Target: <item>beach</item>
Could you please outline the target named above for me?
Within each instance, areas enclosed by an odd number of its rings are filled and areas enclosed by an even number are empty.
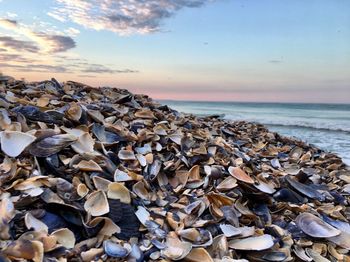
[[[324,150],[338,154],[348,166],[350,163],[350,104],[316,104],[294,103],[255,103],[233,102],[204,102],[182,101],[168,101],[164,100],[160,102],[168,105],[173,108],[182,112],[192,113],[198,115],[205,115],[220,114],[226,119],[236,121],[246,120],[263,124],[271,130],[286,136],[295,138],[314,145]]]
[[[272,131],[250,118],[259,114],[245,105],[247,113],[241,110],[241,118],[247,117],[251,121],[226,119],[233,106],[229,104],[226,110],[216,104],[197,105],[195,115],[182,113],[163,103],[158,103],[146,95],[134,94],[125,89],[103,87],[97,88],[73,81],[61,83],[54,78],[38,82],[27,82],[8,79],[0,80],[0,216],[0,260],[23,259],[39,262],[48,260],[107,261],[176,261],[199,262],[230,261],[291,261],[297,259],[320,261],[319,248],[326,248],[325,258],[348,261],[350,228],[349,219],[350,172],[340,158],[317,147]]]

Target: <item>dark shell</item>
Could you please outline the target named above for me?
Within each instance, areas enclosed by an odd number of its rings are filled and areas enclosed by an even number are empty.
[[[278,201],[284,202],[288,202],[296,204],[299,204],[307,202],[307,200],[295,192],[287,188],[283,188],[281,189],[273,195],[274,199]]]
[[[322,202],[325,201],[325,196],[320,193],[316,190],[309,186],[301,183],[293,179],[289,176],[287,176],[286,179],[287,182],[296,190],[306,196],[312,199],[315,199]]]
[[[47,137],[31,144],[28,150],[33,155],[39,157],[46,157],[50,156],[59,152],[63,149],[67,147],[76,141],[76,139],[69,135],[56,135],[49,137]]]
[[[20,106],[13,109],[14,112],[20,113],[25,116],[27,120],[32,121],[38,121],[47,123],[52,124],[59,124],[61,123],[47,113],[41,111],[38,107],[32,106]]]

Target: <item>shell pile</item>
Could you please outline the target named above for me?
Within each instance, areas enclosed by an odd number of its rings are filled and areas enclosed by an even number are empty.
[[[196,262],[229,261],[350,261],[350,195],[350,171],[336,155],[324,152],[314,146],[270,132],[262,125],[245,122],[229,122],[217,116],[199,117],[183,114],[155,102],[145,95],[135,95],[123,89],[95,88],[76,82],[59,83],[54,79],[48,81],[29,83],[14,80],[2,81],[0,87],[0,261],[174,261],[179,260]]]

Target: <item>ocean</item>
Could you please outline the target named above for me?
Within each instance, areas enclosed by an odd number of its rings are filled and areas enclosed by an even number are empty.
[[[286,136],[293,137],[314,145],[326,151],[335,153],[343,159],[344,163],[350,166],[350,105],[346,104],[315,104],[293,103],[263,103],[229,102],[201,102],[161,100],[160,103],[165,104],[178,111],[202,116],[204,115],[223,114],[225,119],[234,120],[242,120],[256,122],[263,124],[269,128],[269,130],[274,131]]]

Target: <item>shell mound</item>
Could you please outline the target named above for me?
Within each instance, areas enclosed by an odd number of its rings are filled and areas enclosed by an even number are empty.
[[[305,143],[271,132],[262,125],[248,122],[229,122],[217,116],[198,117],[181,113],[153,101],[147,95],[137,95],[121,89],[95,88],[72,81],[61,84],[54,79],[46,81],[31,83],[10,79],[0,80],[0,260],[63,261],[236,261],[349,261],[350,172],[340,158]]]

